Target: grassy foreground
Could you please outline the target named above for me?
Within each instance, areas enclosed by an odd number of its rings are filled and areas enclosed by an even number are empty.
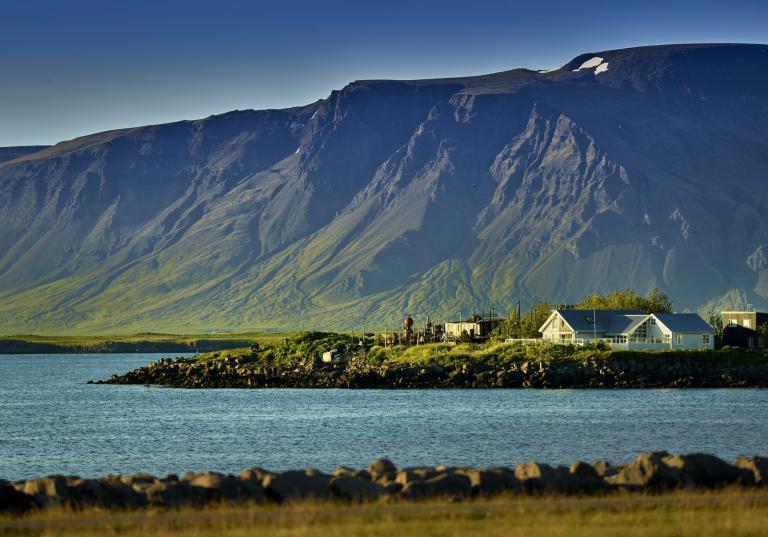
[[[288,506],[233,509],[225,507],[198,511],[118,513],[87,512],[83,513],[45,512],[18,519],[0,519],[0,535],[83,536],[119,535],[124,536],[263,536],[352,535],[375,536],[454,536],[481,535],[485,537],[504,536],[689,536],[701,537],[729,535],[755,536],[768,534],[768,492],[746,492],[734,490],[715,493],[678,493],[659,496],[620,495],[601,498],[573,498],[551,497],[527,498],[505,497],[461,503],[444,502],[348,505],[302,503]]]

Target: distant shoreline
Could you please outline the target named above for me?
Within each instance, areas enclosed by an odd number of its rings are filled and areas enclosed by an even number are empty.
[[[284,338],[286,334],[280,333],[260,333],[202,334],[184,335],[144,333],[135,335],[115,336],[47,336],[25,335],[0,337],[0,355],[17,354],[99,354],[124,353],[202,353],[246,347],[254,343],[266,343]]]

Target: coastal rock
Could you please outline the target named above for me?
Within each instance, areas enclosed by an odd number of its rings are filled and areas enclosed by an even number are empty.
[[[70,502],[73,508],[98,507],[112,509],[125,509],[141,507],[146,504],[145,497],[133,490],[131,486],[127,485],[114,476],[110,476],[100,479],[78,479],[68,482],[68,493]]]
[[[441,387],[482,388],[663,388],[768,386],[768,366],[708,360],[706,355],[700,360],[680,360],[670,356],[664,356],[635,361],[624,362],[613,359],[532,361],[498,364],[454,364],[443,366],[417,367],[404,363],[388,364],[379,368],[358,357],[345,364],[319,364],[310,369],[302,367],[286,368],[275,364],[254,362],[233,366],[234,361],[221,358],[211,364],[192,361],[161,361],[110,379],[105,383],[124,384],[152,384],[183,388],[265,388],[269,387],[334,388],[413,388]],[[392,466],[383,463],[370,473],[392,472]]]
[[[690,481],[684,473],[678,468],[668,466],[663,459],[670,455],[666,452],[662,451],[641,454],[635,461],[623,467],[616,475],[605,478],[606,482],[615,485],[623,486],[630,489],[667,490],[690,485]]]
[[[747,457],[739,456],[735,462],[735,466],[743,470],[746,470],[752,473],[754,483],[759,486],[768,486],[768,458],[764,457]]]
[[[672,468],[678,469],[684,474],[687,485],[697,487],[713,488],[735,483],[750,485],[755,480],[751,471],[732,466],[721,459],[712,455],[698,453],[696,454],[667,456],[662,459],[663,463]]]
[[[172,474],[161,479],[145,473],[89,479],[56,475],[10,483],[0,480],[0,512],[19,513],[35,508],[101,508],[127,510],[145,507],[172,509],[183,507],[201,507],[222,502],[243,503],[269,501],[282,502],[306,499],[336,499],[351,502],[361,502],[388,499],[462,498],[491,496],[505,493],[600,494],[612,490],[652,493],[683,488],[713,488],[727,486],[753,487],[766,485],[768,457],[740,457],[731,465],[716,457],[704,454],[674,455],[662,451],[642,454],[633,462],[615,468],[602,460],[592,465],[577,460],[568,467],[532,462],[523,463],[514,468],[420,467],[377,473],[340,466],[333,476],[312,469],[274,473],[258,468],[249,469],[236,476],[214,472],[188,473],[181,479]],[[387,464],[379,469],[392,469]]]
[[[526,492],[553,492],[565,494],[591,493],[606,489],[607,485],[602,479],[595,477],[588,477],[571,473],[567,467],[553,467],[546,464],[531,462],[519,464],[515,469],[515,476],[521,483]]]
[[[240,473],[239,477],[241,481],[244,492],[250,501],[256,503],[263,503],[266,499],[266,493],[262,483],[271,473],[260,468],[251,468]]]
[[[598,477],[607,477],[618,473],[619,469],[615,467],[609,462],[605,460],[597,460],[592,465]]]
[[[368,467],[368,471],[372,474],[382,474],[392,472],[397,472],[397,468],[388,458],[382,458],[375,461]]]
[[[190,487],[201,489],[207,492],[209,501],[217,502],[221,501],[228,502],[232,502],[250,499],[249,495],[242,481],[230,475],[226,475],[215,472],[202,472],[204,473],[190,474],[185,475],[184,480]]]
[[[517,465],[514,470],[514,477],[522,484],[526,491],[545,490],[556,490],[560,479],[560,473],[557,469],[545,464],[529,461]]]
[[[569,471],[571,474],[589,478],[600,478],[601,476],[596,469],[596,468],[589,464],[582,461],[574,461],[569,468]]]
[[[446,472],[425,480],[413,481],[408,482],[403,488],[401,493],[404,498],[411,499],[433,498],[438,497],[465,498],[472,494],[472,485],[469,477],[453,472]]]
[[[354,477],[348,474],[343,474],[332,479],[330,487],[333,494],[340,498],[357,502],[377,499],[386,494],[386,489],[378,484],[362,478]]]
[[[41,478],[25,481],[20,488],[20,491],[33,498],[37,505],[44,507],[52,505],[62,505],[68,501],[69,497],[69,493],[67,485],[67,477],[59,475],[51,475]]]
[[[0,514],[11,514],[18,515],[34,509],[37,505],[33,498],[26,494],[19,491],[7,482],[0,482]]]
[[[189,505],[198,507],[206,504],[210,499],[206,491],[199,488],[192,487],[185,483],[180,483],[177,481],[157,481],[146,488],[144,492],[147,504],[155,507],[174,508],[184,505]]]
[[[310,469],[303,471],[288,471],[268,476],[263,483],[269,497],[280,502],[312,498],[325,498],[329,496],[330,492],[331,476]]]
[[[352,468],[345,466],[341,466],[334,469],[331,474],[332,476],[337,477],[344,475],[353,475],[356,471]]]
[[[455,473],[468,477],[472,488],[473,494],[479,496],[489,496],[498,494],[508,491],[520,492],[522,486],[511,470],[504,468],[497,468],[479,469],[469,468],[467,469],[458,469]]]

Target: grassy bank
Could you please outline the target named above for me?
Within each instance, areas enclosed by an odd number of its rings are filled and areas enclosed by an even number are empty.
[[[762,351],[734,350],[687,350],[641,351],[611,350],[605,347],[586,347],[538,342],[519,342],[507,343],[496,341],[481,343],[435,343],[406,347],[402,346],[384,347],[375,345],[376,338],[372,336],[366,337],[366,344],[362,347],[347,335],[321,332],[301,332],[285,338],[263,343],[256,353],[246,348],[234,349],[201,355],[200,360],[207,361],[230,358],[269,364],[292,366],[308,359],[318,359],[325,351],[336,350],[340,355],[353,356],[360,362],[375,365],[386,364],[441,365],[465,363],[480,363],[498,365],[524,362],[581,361],[599,359],[608,359],[620,361],[639,361],[662,357],[720,363],[731,362],[742,364],[768,364],[768,354]]]
[[[173,334],[143,333],[131,335],[63,336],[16,335],[0,337],[0,354],[55,353],[71,353],[148,352],[200,352],[247,347],[254,343],[266,345],[276,345],[292,335],[284,333],[255,333],[223,333],[179,335]]]
[[[536,498],[503,497],[457,504],[444,502],[347,505],[301,503],[292,505],[235,509],[225,507],[208,509],[162,512],[106,513],[96,511],[76,513],[47,511],[18,519],[0,519],[0,535],[49,535],[72,536],[120,535],[125,536],[270,536],[345,535],[452,536],[481,535],[485,537],[506,536],[688,536],[703,537],[729,535],[753,536],[765,535],[768,530],[768,492],[723,491],[716,493],[680,493],[657,496],[623,495],[595,498],[540,497]]]

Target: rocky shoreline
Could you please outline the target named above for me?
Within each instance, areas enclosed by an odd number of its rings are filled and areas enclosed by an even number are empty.
[[[617,466],[601,460],[591,464],[576,460],[569,467],[527,462],[512,468],[428,467],[398,468],[388,459],[375,460],[367,469],[357,470],[342,466],[327,474],[313,469],[273,472],[254,467],[235,475],[214,472],[188,473],[181,477],[170,475],[161,478],[142,473],[93,479],[56,475],[16,482],[0,481],[0,513],[20,514],[50,507],[75,509],[94,508],[125,510],[160,508],[203,507],[222,503],[235,504],[278,504],[309,499],[340,502],[405,501],[443,498],[457,500],[506,494],[511,496],[533,494],[602,495],[620,491],[650,493],[678,490],[719,489],[725,487],[755,488],[768,486],[768,457],[738,457],[733,465],[708,454],[671,455],[666,452],[643,453],[633,462]]]
[[[291,366],[260,363],[241,358],[226,357],[212,360],[177,359],[163,359],[122,375],[114,375],[109,379],[92,383],[155,385],[179,388],[367,388],[390,389],[421,388],[689,388],[768,387],[768,363],[743,363],[702,358],[659,356],[637,359],[609,359],[530,361],[500,364],[471,362],[427,365],[400,363],[371,364],[363,360],[354,359],[342,364],[325,364],[317,360],[310,360]]]

